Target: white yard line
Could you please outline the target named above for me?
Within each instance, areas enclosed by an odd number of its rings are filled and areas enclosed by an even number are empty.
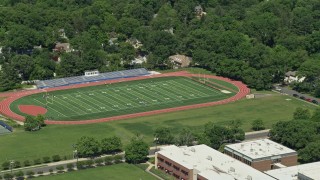
[[[55,98],[54,96],[54,102],[55,102],[63,106],[68,109],[69,109],[79,115],[83,115],[88,114],[76,106],[71,104],[72,103],[70,103],[66,101],[64,101],[65,100],[59,98],[57,95]],[[85,114],[80,113],[76,110],[75,110],[72,108],[70,107],[74,107],[79,110],[83,112]],[[69,108],[66,104],[69,104],[70,106]],[[63,101],[61,103],[61,101],[61,99]],[[60,102],[58,101],[59,100],[60,100]]]
[[[70,99],[67,99],[77,104],[82,107],[87,111],[89,111],[86,113],[97,113],[101,112],[101,111],[91,106],[84,102],[79,100],[68,94],[64,95],[70,97]],[[92,112],[92,108],[93,109],[97,111],[96,112]],[[78,103],[76,102],[74,101],[78,101]],[[87,106],[82,105],[84,104]],[[91,110],[89,110],[90,108]]]
[[[66,117],[69,117],[64,114],[60,112],[52,107],[48,107],[50,106],[47,107],[62,115]],[[44,105],[45,107],[45,104],[40,101],[36,99],[33,99],[38,102],[39,102],[39,103]]]

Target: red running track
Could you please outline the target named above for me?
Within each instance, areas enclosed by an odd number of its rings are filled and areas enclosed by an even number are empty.
[[[64,121],[45,120],[46,124],[87,124],[104,122],[118,120],[126,119],[165,113],[185,110],[199,108],[230,103],[245,97],[251,91],[246,85],[239,81],[234,81],[230,79],[222,77],[211,75],[207,75],[206,77],[220,80],[228,82],[238,87],[239,90],[236,95],[227,99],[222,100],[218,101],[199,104],[189,105],[171,108],[150,111],[116,116],[105,118],[86,120]],[[59,87],[45,89],[45,90],[40,89],[34,90],[15,92],[6,93],[3,95],[0,94],[0,97],[7,96],[7,98],[0,102],[0,113],[11,118],[21,121],[24,121],[24,117],[15,113],[10,110],[10,104],[14,101],[22,97],[30,95],[47,91],[47,92],[84,87],[100,85],[113,83],[152,78],[163,77],[177,76],[192,77],[197,77],[197,74],[191,74],[185,71],[176,72],[148,76],[144,76],[128,78],[111,80],[96,82]]]

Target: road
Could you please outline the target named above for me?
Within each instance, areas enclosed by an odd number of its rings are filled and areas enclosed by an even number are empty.
[[[283,87],[279,85],[275,85],[273,86],[277,89],[281,89],[280,93],[289,94],[287,95],[293,96],[293,94],[297,94],[300,98],[300,96],[305,96],[303,97],[307,98],[318,101],[320,104],[320,100],[318,98],[312,97],[312,96],[297,92],[297,91],[290,89],[286,87]]]
[[[251,132],[249,132],[245,133],[245,141],[248,141],[258,139],[268,138],[268,136],[270,129],[266,129],[266,130]]]

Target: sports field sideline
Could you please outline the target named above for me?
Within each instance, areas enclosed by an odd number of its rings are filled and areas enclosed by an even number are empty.
[[[11,109],[15,112],[24,115],[18,110],[18,105],[34,105],[46,107],[48,111],[45,115],[48,119],[57,120],[78,120],[98,118],[133,113],[180,106],[221,100],[232,96],[236,93],[225,94],[213,88],[200,83],[188,78],[182,77],[164,77],[160,78],[152,78],[143,80],[133,81],[111,84],[82,88],[68,90],[58,91],[47,93],[36,94],[24,97],[15,101],[11,105]]]

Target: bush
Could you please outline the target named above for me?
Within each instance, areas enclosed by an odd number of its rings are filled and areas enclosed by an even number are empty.
[[[19,171],[15,173],[15,176],[18,177],[23,177],[24,176],[24,172],[23,171]]]
[[[67,160],[68,159],[66,155],[65,157],[64,155],[63,160]]]
[[[13,167],[16,168],[20,168],[21,166],[21,165],[20,161],[14,161]]]
[[[113,157],[112,156],[109,156],[105,157],[105,163],[106,165],[110,165],[113,164]]]
[[[43,171],[38,171],[37,174],[42,175],[43,173]]]
[[[22,176],[24,176],[24,172],[23,171],[19,171],[15,173],[16,178],[17,177]]]
[[[49,170],[50,174],[54,173],[53,172],[53,169],[51,167]]]
[[[85,163],[88,167],[92,167],[94,163],[94,161],[92,160],[89,160],[85,161]]]
[[[63,170],[65,169],[63,165],[59,165],[61,166],[57,166],[56,168],[59,174],[60,173],[65,172]]]
[[[77,169],[85,169],[85,164],[87,164],[83,161],[79,161],[78,163],[77,161],[76,167],[77,165]]]
[[[114,162],[115,164],[122,163],[123,157],[122,155],[115,155],[114,158]]]
[[[68,171],[72,171],[74,167],[74,164],[73,163],[69,163],[68,165],[67,163],[67,167]]]
[[[32,171],[27,171],[26,174],[28,177],[32,177],[35,173]]]
[[[101,166],[103,162],[104,162],[102,158],[99,158],[95,160],[95,162],[97,166]]]
[[[45,163],[49,163],[50,161],[50,157],[46,156],[47,157],[43,157],[43,162]]]
[[[25,160],[24,163],[23,163],[25,167],[32,165],[30,164],[32,163],[28,160]]]
[[[3,178],[7,180],[9,180],[13,179],[14,176],[11,174],[7,173],[3,175]]]
[[[34,159],[34,164],[36,165],[41,164],[41,159],[37,158],[39,159]]]
[[[251,126],[252,130],[257,131],[266,129],[265,128],[264,123],[261,119],[258,119],[254,120],[251,124],[252,128]]]
[[[10,167],[10,162],[9,161],[5,161],[2,165],[2,169],[4,170],[8,170]]]
[[[57,162],[61,160],[61,159],[59,155],[56,155],[52,156],[52,158],[53,162]]]
[[[64,170],[64,166],[62,165],[58,166],[55,168],[59,171],[60,171]]]

